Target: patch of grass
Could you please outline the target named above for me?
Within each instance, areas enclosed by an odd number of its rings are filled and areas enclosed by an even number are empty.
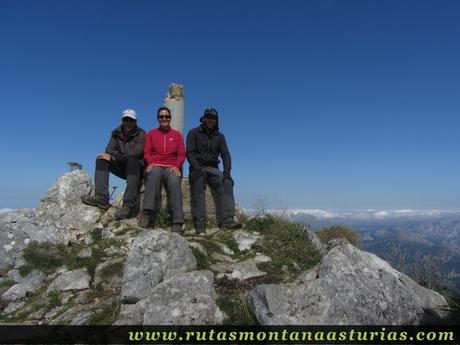
[[[59,267],[66,266],[71,270],[82,268],[86,268],[93,280],[94,278],[95,269],[103,255],[102,249],[100,249],[93,247],[91,257],[85,258],[78,257],[79,252],[84,248],[82,245],[74,244],[67,246],[61,244],[55,245],[47,243],[41,243],[33,242],[24,249],[24,258],[27,264],[19,269],[21,274],[30,272],[33,269],[38,269],[42,271],[47,275],[53,272]],[[110,245],[112,245],[114,241],[109,241]]]
[[[31,271],[32,273],[33,267],[30,265],[26,264],[24,265],[19,267],[18,270],[21,276],[22,277],[26,277]]]
[[[285,281],[289,281],[295,278],[299,273],[312,267],[318,263],[320,259],[320,254],[315,248],[308,236],[306,232],[303,224],[291,222],[284,218],[271,215],[265,215],[258,218],[253,218],[250,227],[261,233],[264,237],[261,243],[254,245],[254,249],[270,257],[273,261],[258,264],[259,268],[265,271],[277,282]]]
[[[215,281],[217,296],[216,302],[220,309],[225,313],[226,317],[224,320],[224,325],[254,325],[258,324],[249,306],[245,296],[248,291],[261,284],[268,284],[273,282],[270,277],[264,276],[241,281],[237,279],[232,279],[225,277]]]
[[[209,240],[202,238],[204,239],[194,239],[194,241],[204,246],[205,249],[209,256],[216,252],[218,253],[222,253],[222,248],[215,242],[211,240]]]
[[[229,230],[225,230],[227,231],[221,231],[217,232],[216,236],[216,240],[224,244],[236,253],[240,252],[239,251],[238,244],[234,237],[233,236],[233,232]]]
[[[358,248],[362,245],[358,234],[353,228],[346,226],[339,225],[337,226],[333,226],[320,229],[316,233],[318,237],[322,242],[326,244],[330,241],[334,239],[344,238],[353,245]]]
[[[42,271],[47,274],[52,273],[55,269],[64,265],[66,256],[70,255],[69,254],[68,249],[62,244],[57,245],[53,245],[48,243],[43,243],[31,242],[24,250],[23,257],[28,265],[38,269]]]
[[[107,265],[100,271],[101,278],[106,279],[112,277],[116,275],[122,271],[124,266],[124,262],[118,261],[120,262],[114,262]]]
[[[5,278],[0,281],[0,289],[7,289],[16,284],[14,280],[9,278]]]
[[[200,269],[209,269],[210,263],[209,263],[207,255],[203,254],[201,251],[196,248],[191,247],[192,252],[195,257],[197,261],[197,268]]]
[[[48,303],[47,308],[50,310],[62,304],[59,296],[59,292],[55,290],[52,291],[50,291],[47,295],[48,299]]]
[[[108,304],[104,305],[102,309],[98,311],[93,314],[89,321],[89,325],[110,325],[114,323],[118,317],[120,309],[120,304],[118,299],[114,299]]]
[[[276,217],[272,215],[266,214],[256,217],[250,219],[245,223],[244,230],[252,232],[254,231],[261,232],[265,231],[271,228],[276,222]]]

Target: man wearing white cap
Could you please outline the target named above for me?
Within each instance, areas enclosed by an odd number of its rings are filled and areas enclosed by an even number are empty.
[[[138,199],[139,182],[143,174],[144,166],[143,155],[145,135],[145,131],[141,128],[137,126],[137,119],[136,112],[131,109],[126,109],[122,114],[120,126],[112,131],[110,139],[104,153],[97,154],[95,178],[95,195],[86,195],[82,197],[82,202],[88,205],[95,206],[106,211],[110,207],[109,200],[109,171],[122,179],[126,179],[127,183],[122,205],[115,214],[116,219],[122,219],[136,216],[134,211],[137,207]]]

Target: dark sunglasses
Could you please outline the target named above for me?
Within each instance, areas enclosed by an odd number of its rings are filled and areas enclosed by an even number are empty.
[[[168,115],[160,115],[159,114],[158,119],[169,119],[172,117]]]
[[[133,119],[128,117],[122,118],[122,121],[125,122],[135,122],[137,121]]]

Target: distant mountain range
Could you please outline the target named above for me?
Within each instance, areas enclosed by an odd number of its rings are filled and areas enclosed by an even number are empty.
[[[428,279],[428,284],[441,282],[460,292],[460,211],[432,210],[414,210],[410,209],[398,210],[380,210],[340,211],[301,209],[273,210],[266,210],[270,213],[283,215],[294,221],[305,223],[314,229],[335,225],[345,225],[354,228],[360,235],[362,242],[363,249],[374,253],[388,261],[396,268],[419,279]],[[254,214],[255,210],[247,210],[248,214]]]

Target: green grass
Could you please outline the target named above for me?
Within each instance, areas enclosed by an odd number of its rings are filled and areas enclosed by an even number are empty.
[[[219,242],[224,244],[236,253],[240,252],[239,251],[238,244],[233,235],[233,232],[230,230],[224,230],[217,232],[214,238]]]
[[[274,283],[270,276],[264,276],[241,281],[237,279],[231,279],[226,277],[215,280],[215,285],[218,298],[216,299],[216,303],[225,314],[224,325],[257,325],[258,323],[246,299],[246,293],[261,284],[267,284]]]
[[[114,276],[118,274],[122,271],[124,266],[124,262],[114,262],[110,264],[109,264],[102,268],[102,270],[100,272],[101,278],[106,279]]]
[[[84,248],[82,245],[74,244],[70,246],[66,246],[62,244],[55,245],[47,243],[43,243],[31,242],[24,250],[24,258],[27,264],[19,268],[21,275],[26,274],[33,269],[39,269],[47,275],[53,273],[56,269],[65,265],[71,270],[73,270],[85,267],[93,280],[94,278],[95,269],[103,255],[102,249],[92,248],[92,255],[88,258],[82,258],[78,257],[79,252]]]
[[[254,218],[248,221],[246,228],[261,233],[264,237],[261,243],[255,245],[253,249],[270,257],[272,261],[258,264],[259,268],[267,273],[275,281],[279,282],[292,280],[300,273],[312,267],[318,263],[320,259],[320,253],[315,249],[306,232],[303,224],[295,223],[281,217],[270,215],[265,215],[258,218]]]
[[[201,251],[196,248],[191,247],[192,253],[196,259],[197,261],[197,268],[200,269],[209,269],[210,263],[208,259],[207,255],[203,254]]]
[[[48,298],[48,300],[47,309],[50,310],[62,304],[59,296],[59,292],[55,290],[52,291],[50,291],[47,296]]]
[[[339,225],[340,226],[333,226],[320,229],[316,233],[318,237],[323,243],[327,244],[330,240],[336,239],[343,238],[347,240],[353,245],[358,248],[362,245],[358,233],[352,228],[347,226],[343,226]]]
[[[9,278],[5,278],[0,281],[0,290],[3,289],[8,289],[12,286],[16,284],[14,280]]]
[[[113,299],[110,303],[104,305],[102,309],[94,313],[91,317],[89,321],[89,325],[110,325],[117,320],[119,314],[120,308],[120,304],[118,299]]]

